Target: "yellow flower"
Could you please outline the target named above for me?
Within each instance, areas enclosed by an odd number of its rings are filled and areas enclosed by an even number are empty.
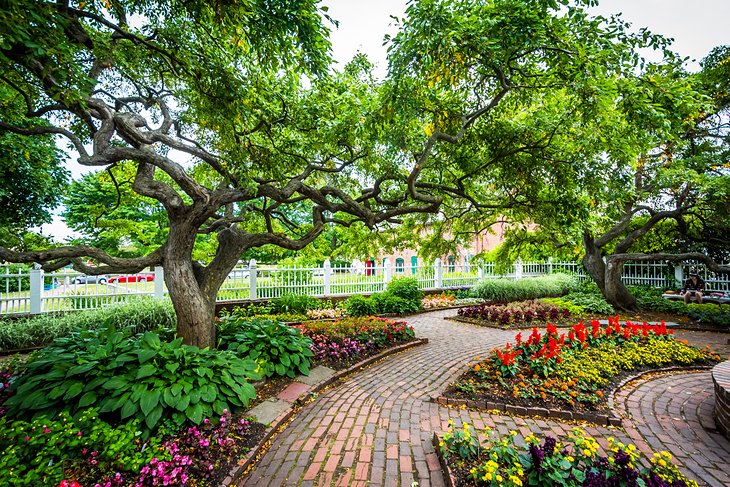
[[[515,476],[511,476],[510,479],[510,480],[513,484],[517,486],[521,486],[523,485],[522,482],[519,477]]]
[[[502,479],[501,475],[497,475],[495,478],[498,482],[502,482],[503,478]]]

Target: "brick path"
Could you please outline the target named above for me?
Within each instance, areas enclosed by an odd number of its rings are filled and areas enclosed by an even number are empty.
[[[514,337],[515,332],[476,327],[443,320],[444,316],[454,315],[453,309],[417,315],[407,321],[415,327],[418,337],[428,337],[431,343],[388,358],[348,378],[342,383],[322,392],[317,399],[303,408],[294,419],[273,441],[270,448],[251,472],[239,482],[239,486],[323,485],[352,486],[411,486],[414,480],[421,487],[445,485],[431,441],[433,433],[446,430],[448,420],[469,421],[478,431],[489,425],[504,434],[516,429],[522,438],[531,432],[562,437],[574,426],[554,421],[496,415],[462,409],[452,409],[428,402],[429,397],[437,395],[462,372],[465,363]],[[720,436],[703,433],[700,424],[709,425],[706,414],[712,386],[707,373],[665,377],[643,383],[629,394],[618,398],[618,404],[634,414],[626,429],[591,427],[583,428],[604,447],[609,436],[625,442],[632,442],[645,453],[652,447],[669,450],[687,464],[686,473],[713,486],[729,485],[726,474],[730,460],[730,444]],[[680,448],[692,430],[697,430],[692,440],[700,451],[715,450],[702,456]],[[657,420],[652,414],[673,414],[677,407],[685,414],[676,421]],[[662,413],[665,403],[661,396],[670,384],[676,390],[666,405],[668,412]],[[680,399],[692,398],[690,402],[681,403]],[[634,404],[641,405],[639,414]]]

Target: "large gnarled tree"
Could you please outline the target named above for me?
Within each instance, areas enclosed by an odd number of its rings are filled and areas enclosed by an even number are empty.
[[[27,120],[42,119],[44,124],[31,125],[0,121],[0,130],[30,137],[53,135],[66,139],[82,165],[102,169],[124,164],[134,167],[133,191],[160,203],[170,226],[165,242],[145,256],[126,259],[92,246],[71,246],[25,253],[0,248],[0,258],[18,262],[40,262],[50,271],[69,264],[86,273],[131,272],[160,264],[178,317],[178,333],[190,344],[214,346],[213,312],[217,290],[245,250],[271,244],[296,251],[314,240],[331,223],[375,227],[413,213],[434,214],[445,199],[464,199],[476,208],[495,208],[523,203],[523,195],[512,193],[496,203],[482,198],[492,183],[479,183],[475,176],[487,172],[496,182],[515,172],[518,182],[538,181],[525,160],[513,168],[511,155],[543,150],[552,143],[549,126],[540,138],[523,137],[518,149],[486,147],[481,143],[499,126],[492,116],[499,111],[524,110],[528,121],[539,99],[558,89],[569,114],[595,111],[601,82],[634,65],[637,58],[629,47],[637,44],[617,22],[603,28],[580,8],[589,1],[511,0],[455,2],[424,0],[411,3],[399,34],[392,40],[389,76],[382,87],[370,80],[367,63],[358,58],[341,73],[327,71],[329,45],[321,11],[313,0],[256,0],[207,2],[114,0],[76,2],[15,0],[0,12],[2,39],[0,46],[0,82],[15,93],[25,106]],[[192,259],[199,235],[215,235],[215,255],[205,264]],[[558,161],[539,172],[546,177],[565,165]],[[90,257],[100,265],[83,264]]]

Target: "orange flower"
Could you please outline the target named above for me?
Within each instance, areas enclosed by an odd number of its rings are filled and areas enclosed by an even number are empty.
[[[545,392],[541,392],[541,394],[540,394],[542,399],[545,400],[546,398],[547,397]]]
[[[479,364],[476,364],[474,367],[474,371],[478,373],[481,368]]]
[[[603,397],[603,393],[599,390],[597,392],[596,390],[596,395],[599,397]]]
[[[569,387],[565,384],[564,384],[559,388],[563,391],[566,391],[568,388]]]

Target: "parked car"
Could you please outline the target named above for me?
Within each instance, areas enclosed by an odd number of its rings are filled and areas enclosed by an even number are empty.
[[[113,276],[109,278],[109,283],[121,283],[144,282],[149,282],[154,281],[154,274],[150,273],[139,273],[137,274],[123,275]]]
[[[105,284],[109,281],[109,277],[106,275],[90,275],[82,274],[75,277],[72,281],[73,284]]]

